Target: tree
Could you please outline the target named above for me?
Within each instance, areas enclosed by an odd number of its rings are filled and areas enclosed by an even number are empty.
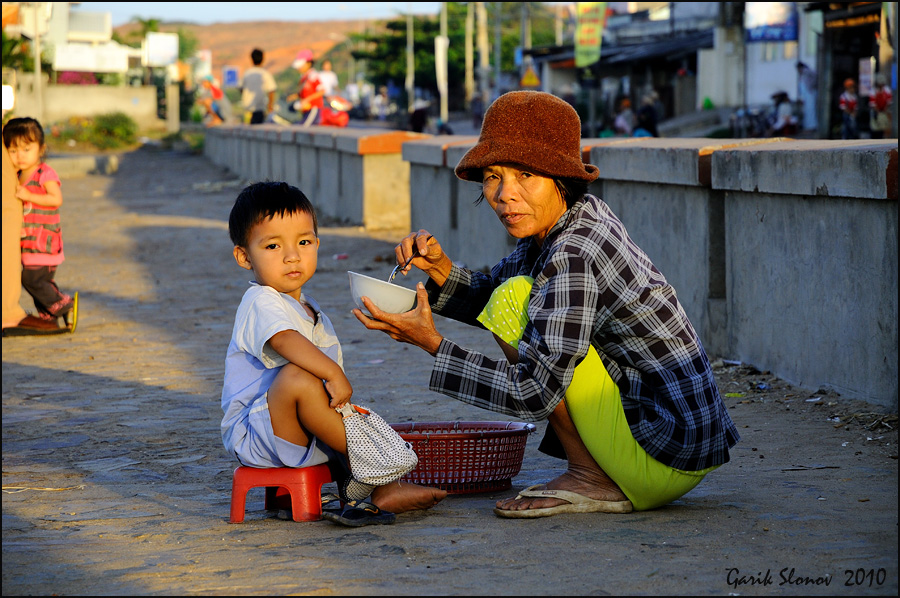
[[[139,28],[131,30],[125,38],[117,32],[113,32],[112,39],[120,44],[132,47],[140,47],[147,34],[151,32],[159,32],[161,23],[159,19],[152,18],[148,19],[142,19],[138,17],[134,17],[130,23],[139,24]],[[185,61],[194,57],[199,47],[200,43],[196,35],[191,31],[183,27],[178,27],[177,32],[179,40],[178,60]]]
[[[375,86],[386,85],[390,80],[401,87],[406,76],[406,17],[382,22],[383,29],[367,34],[352,34],[348,43],[352,48],[351,53],[355,60],[367,60],[367,77]],[[448,35],[450,43],[448,53],[448,90],[450,111],[464,109],[465,47],[465,27],[467,3],[447,2]],[[434,38],[440,34],[440,16],[414,17],[414,36],[415,82],[416,87],[430,90],[434,96],[438,96],[435,68]],[[515,49],[522,45],[520,19],[523,2],[495,2],[489,3],[490,19],[496,19],[495,9],[499,6],[501,18],[501,70],[505,72],[515,71]],[[555,39],[553,15],[544,3],[530,2],[533,46],[553,44]],[[489,35],[494,36],[494,28],[491,24]]]
[[[9,37],[4,29],[2,32],[2,64],[4,68],[10,68],[21,71],[34,71],[33,57],[22,37],[16,38]]]
[[[26,38],[19,37],[15,38],[8,36],[5,30],[2,33],[2,64],[4,68],[11,68],[23,72],[35,72],[34,56],[31,44]],[[44,51],[41,52],[41,69],[43,73],[49,73],[52,69],[52,63],[47,57]]]
[[[138,36],[140,40],[144,39],[149,32],[159,32],[160,20],[156,18],[143,19],[139,17],[133,17],[131,22],[139,25]]]
[[[178,57],[180,61],[185,62],[194,57],[196,54],[200,45],[199,39],[197,37],[193,32],[184,28],[179,28],[177,32],[179,37],[179,42]]]

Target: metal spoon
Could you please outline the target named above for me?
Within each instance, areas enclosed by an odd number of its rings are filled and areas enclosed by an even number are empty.
[[[403,270],[410,264],[413,259],[419,255],[418,250],[416,245],[414,243],[413,249],[413,253],[403,265],[398,264],[398,265],[394,267],[389,277],[388,282],[392,283],[396,275],[399,271]],[[426,240],[426,243],[433,238],[433,235],[429,235]]]

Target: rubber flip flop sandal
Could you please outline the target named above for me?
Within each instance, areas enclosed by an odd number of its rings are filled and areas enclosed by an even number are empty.
[[[68,328],[64,327],[50,328],[36,328],[28,326],[13,326],[13,327],[2,328],[2,336],[5,337],[30,336],[42,336],[62,334],[71,332]]]
[[[76,291],[73,295],[73,304],[72,309],[63,316],[63,320],[69,333],[74,333],[77,325],[78,307],[78,292]]]
[[[540,488],[541,483],[527,488],[518,493],[516,500],[524,498],[552,498],[564,501],[566,503],[553,507],[537,508],[522,510],[509,510],[494,508],[494,512],[497,516],[505,518],[535,518],[570,513],[630,513],[633,509],[632,504],[629,500],[619,501],[608,501],[596,500],[570,491],[545,489]]]
[[[323,511],[323,518],[342,525],[352,527],[359,527],[371,525],[382,525],[391,524],[396,521],[396,515],[380,509],[371,503],[358,501],[349,501],[341,511]]]

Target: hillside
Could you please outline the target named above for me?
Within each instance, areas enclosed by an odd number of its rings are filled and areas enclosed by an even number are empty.
[[[241,73],[252,65],[249,55],[253,48],[258,47],[265,52],[265,61],[263,66],[276,75],[291,66],[295,55],[300,49],[311,48],[318,59],[348,34],[362,32],[367,22],[355,20],[351,21],[330,21],[310,22],[288,21],[251,21],[235,23],[219,23],[208,25],[199,25],[187,23],[162,23],[158,29],[163,32],[176,32],[183,28],[196,36],[200,49],[208,49],[212,52],[213,72],[221,77],[222,67],[226,65],[238,67]],[[114,29],[125,41],[140,28],[135,24],[128,24]],[[247,6],[252,11],[252,5]]]

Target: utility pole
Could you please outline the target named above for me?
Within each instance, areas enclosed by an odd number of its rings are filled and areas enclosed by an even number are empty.
[[[412,8],[411,3],[408,3],[407,28],[407,69],[405,85],[407,93],[408,107],[408,112],[412,114],[415,98],[415,93],[414,84],[415,80],[414,65],[413,21]]]
[[[441,42],[443,50],[440,55],[435,57],[441,61],[440,66],[442,77],[438,77],[438,85],[440,93],[440,118],[443,123],[447,123],[448,119],[448,85],[447,78],[448,74],[447,70],[449,43],[447,17],[447,2],[441,2],[440,28]]]
[[[477,29],[477,45],[479,56],[479,82],[483,106],[486,109],[490,102],[489,81],[490,77],[489,54],[488,35],[487,30],[488,26],[487,11],[484,1],[476,3]]]
[[[38,121],[43,122],[43,90],[42,77],[41,54],[41,23],[39,19],[39,9],[43,3],[33,2],[34,30],[34,50],[35,78],[34,85],[37,109],[36,112]]]
[[[495,34],[494,45],[495,49],[494,64],[495,77],[494,86],[494,98],[499,97],[500,93],[501,77],[502,39],[502,2],[494,2],[495,14]]]
[[[466,111],[470,109],[472,100],[475,92],[474,69],[474,49],[473,45],[474,25],[474,6],[470,1],[467,5],[467,10],[465,26],[465,104]]]
[[[529,52],[532,48],[531,37],[531,29],[530,6],[529,2],[521,2],[521,10],[520,21],[522,52],[522,63],[520,69],[520,77],[523,76],[532,65],[533,58]]]
[[[553,7],[554,12],[555,36],[555,42],[556,46],[561,46],[563,43],[563,22],[560,13],[560,6]]]
[[[368,36],[368,20],[363,20],[360,24],[361,37],[357,42],[356,48],[360,50],[365,49],[365,40]],[[367,71],[367,62],[364,58],[359,61],[358,73],[360,92],[363,92],[363,84],[368,74]]]

